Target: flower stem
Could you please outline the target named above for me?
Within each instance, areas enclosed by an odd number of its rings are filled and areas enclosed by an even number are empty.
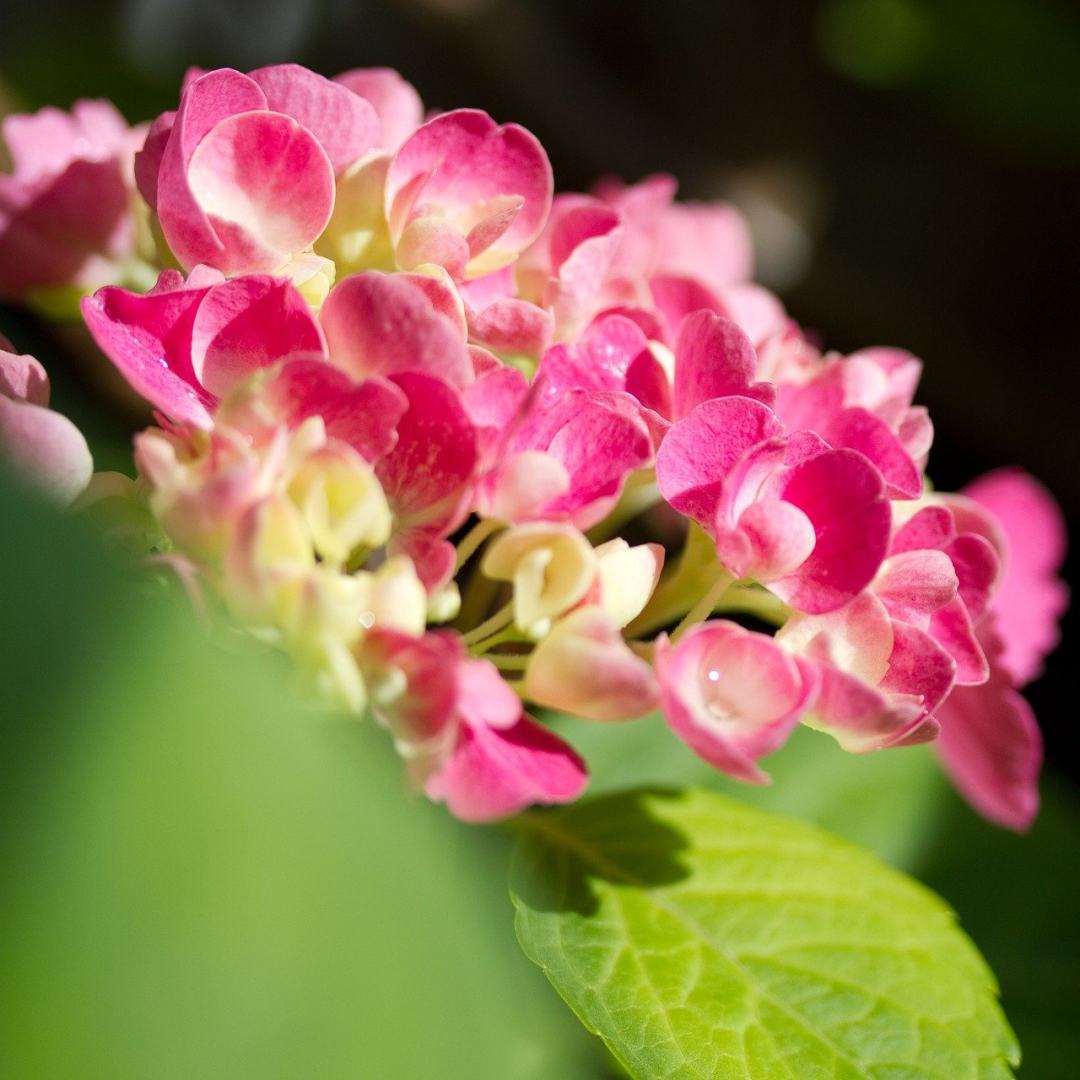
[[[724,594],[732,584],[734,580],[733,575],[725,569],[721,567],[714,581],[707,591],[682,620],[671,634],[671,641],[675,642],[690,628],[708,618],[716,607]]]
[[[480,520],[462,539],[457,546],[456,569],[460,569],[483,543],[489,536],[503,527],[503,523],[493,518],[486,518]]]
[[[498,632],[509,626],[513,618],[513,601],[511,601],[489,618],[467,633],[462,635],[462,639],[466,645],[473,645]]]

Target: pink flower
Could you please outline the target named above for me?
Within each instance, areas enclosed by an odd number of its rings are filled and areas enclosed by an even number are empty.
[[[68,287],[84,291],[113,280],[124,272],[120,265],[134,255],[135,231],[131,202],[134,188],[131,170],[137,132],[132,130],[111,104],[103,101],[77,101],[69,114],[50,107],[31,115],[10,115],[3,120],[3,134],[15,166],[12,175],[0,176],[0,297],[20,301],[38,291]]]
[[[957,686],[937,712],[943,730],[938,745],[944,765],[959,790],[980,813],[999,824],[1021,832],[1029,827],[1038,812],[1038,776],[1042,759],[1042,739],[1031,708],[1016,690],[1039,674],[1044,657],[1058,642],[1058,621],[1068,602],[1067,588],[1057,575],[1064,557],[1065,531],[1060,509],[1042,485],[1018,469],[1001,469],[975,480],[960,497],[948,497],[948,505],[962,527],[978,532],[998,546],[1005,571],[990,606],[977,623],[978,638],[989,664],[989,678],[980,686]]]
[[[574,345],[556,345],[544,352],[538,373],[549,399],[570,389],[626,392],[662,420],[680,419],[699,403],[716,398],[738,395],[771,404],[776,390],[770,383],[757,381],[757,356],[751,341],[732,320],[701,309],[687,316],[679,326],[670,375],[643,330],[626,316],[614,314],[598,318]],[[668,425],[653,418],[652,423],[662,432]]]
[[[273,271],[312,245],[326,226],[334,206],[335,178],[379,142],[379,123],[374,108],[364,98],[301,67],[287,64],[260,69],[249,76],[225,68],[198,76],[186,86],[176,114],[165,113],[155,121],[135,164],[139,190],[156,213],[169,248],[185,268],[205,263],[228,274]]]
[[[661,493],[673,508],[699,522],[716,539],[719,561],[735,575],[768,583],[772,591],[801,612],[818,613],[838,609],[858,594],[872,579],[886,554],[890,529],[890,513],[881,476],[863,455],[850,450],[831,450],[809,432],[785,437],[781,423],[765,405],[745,397],[733,396],[704,401],[672,427],[656,455],[657,480]]]
[[[374,109],[380,125],[379,148],[395,152],[405,140],[423,122],[423,104],[415,88],[393,70],[388,68],[351,69],[334,77],[333,81],[346,87],[370,103]]]
[[[833,447],[859,450],[879,468],[893,498],[916,498],[922,493],[922,473],[934,433],[925,409],[911,404],[921,371],[921,363],[909,354],[897,349],[865,349],[846,358],[832,356],[819,362],[809,381],[797,383],[780,380],[776,411],[790,428],[813,430]]]
[[[459,638],[449,633],[429,633],[420,638],[379,630],[366,638],[361,659],[369,683],[373,686],[375,715],[389,728],[414,777],[432,800],[444,801],[455,816],[467,821],[489,821],[512,815],[534,803],[562,803],[578,798],[588,780],[584,765],[570,747],[525,714],[517,696],[488,660],[466,658]]]
[[[929,634],[910,624],[892,619],[884,604],[868,590],[843,607],[821,615],[794,615],[777,634],[777,643],[812,666],[817,676],[817,689],[807,712],[806,723],[831,733],[846,750],[860,752],[926,741],[935,737],[939,728],[932,715],[954,685],[955,661]]]
[[[445,267],[455,278],[473,278],[508,266],[540,232],[551,206],[553,182],[550,165],[541,145],[528,131],[515,124],[499,126],[483,111],[464,109],[445,113],[425,123],[403,143],[391,163],[386,182],[386,212],[399,265],[408,270],[429,262]]]
[[[0,337],[0,464],[24,481],[43,490],[60,503],[69,504],[89,483],[93,469],[92,459],[84,437],[70,420],[48,408],[50,391],[48,378],[42,365],[31,356],[16,354],[5,349],[8,343]]]
[[[653,439],[635,401],[626,394],[573,390],[550,401],[544,394],[542,383],[536,383],[497,445],[495,465],[483,478],[477,492],[476,510],[481,514],[513,522],[533,520],[566,520],[584,530],[602,519],[615,504],[630,473],[651,463]]]
[[[177,271],[164,270],[152,292],[143,296],[110,286],[83,301],[83,314],[92,336],[137,392],[172,419],[208,428],[215,401],[248,375],[293,354],[325,352],[322,332],[307,304],[287,280],[264,275],[251,275],[225,282],[219,271],[199,267],[185,282]]]
[[[746,630],[731,622],[715,621],[693,627],[674,645],[663,634],[657,642],[655,661],[662,708],[667,723],[695,752],[726,774],[750,783],[768,783],[768,776],[757,766],[758,759],[782,746],[809,703],[817,683],[812,666],[786,652],[768,636]]]

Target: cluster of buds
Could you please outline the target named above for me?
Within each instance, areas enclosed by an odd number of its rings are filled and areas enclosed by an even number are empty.
[[[158,426],[136,436],[137,493],[163,535],[159,551],[262,637],[280,644],[321,691],[387,727],[416,784],[465,820],[487,820],[578,796],[588,780],[582,759],[529,711],[555,710],[611,725],[660,710],[674,734],[721,771],[752,784],[769,779],[759,763],[804,722],[856,753],[934,740],[957,787],[989,818],[1020,829],[1036,814],[1039,731],[1017,688],[1037,674],[1065,604],[1061,518],[1048,494],[1020,471],[992,473],[960,496],[930,492],[924,478],[933,427],[914,399],[921,363],[900,349],[870,348],[848,356],[820,352],[769,292],[752,283],[750,234],[732,206],[678,203],[670,177],[555,196],[549,159],[533,134],[472,109],[426,115],[415,89],[387,69],[353,71],[330,80],[291,64],[251,71],[190,72],[177,107],[150,125],[132,170],[163,269],[145,294],[110,284],[83,300],[84,319],[100,348],[157,412]]]

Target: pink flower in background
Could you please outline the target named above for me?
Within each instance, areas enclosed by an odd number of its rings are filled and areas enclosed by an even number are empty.
[[[38,487],[62,504],[69,504],[89,483],[93,470],[93,462],[85,439],[73,423],[60,414],[49,409],[50,386],[46,371],[34,357],[9,351],[10,343],[0,336],[0,465],[31,485]]]
[[[0,175],[0,297],[12,301],[30,299],[44,291],[64,288],[88,290],[126,276],[123,264],[134,257],[136,238],[132,206],[134,191],[132,160],[143,131],[132,128],[108,101],[77,101],[69,113],[47,107],[34,114],[13,114],[4,118],[1,129],[14,165],[11,175]]]
[[[986,474],[964,489],[963,497],[948,500],[960,525],[985,536],[998,546],[1003,568],[1000,584],[975,627],[988,662],[989,676],[982,685],[956,688],[939,711],[943,733],[938,745],[943,762],[958,789],[985,817],[1019,831],[1030,826],[1038,811],[1038,776],[1042,760],[1042,738],[1031,708],[1017,691],[1041,672],[1045,656],[1056,646],[1059,637],[1058,622],[1068,603],[1068,589],[1058,575],[1065,557],[1066,535],[1062,512],[1045,488],[1021,470],[1010,467]]]

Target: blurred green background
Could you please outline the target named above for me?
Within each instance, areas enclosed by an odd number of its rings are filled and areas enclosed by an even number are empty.
[[[0,487],[0,728],[5,738],[0,763],[0,1075],[21,1078],[565,1078],[607,1076],[602,1055],[516,948],[505,889],[505,833],[467,828],[403,792],[396,761],[379,734],[303,710],[274,662],[234,641],[207,640],[183,604],[108,567],[90,536],[17,493]],[[618,3],[613,0],[405,0],[379,4],[349,0],[104,0],[7,0],[0,11],[0,105],[8,110],[110,95],[134,121],[173,106],[185,67],[297,60],[326,73],[375,63],[397,66],[433,106],[477,105],[532,128],[550,151],[560,188],[584,187],[602,173],[675,172],[687,197],[732,197],[751,218],[762,277],[800,320],[841,350],[879,342],[907,346],[927,361],[922,394],[938,430],[931,468],[938,486],[955,487],[995,464],[1023,462],[1061,498],[1075,536],[1080,525],[1075,409],[1080,396],[1075,325],[1080,218],[1080,18],[1075,4],[1050,0],[865,0]],[[1080,1061],[1077,752],[1073,674],[1080,659],[1071,615],[1064,645],[1030,693],[1049,741],[1044,812],[1028,838],[987,827],[949,792],[925,749],[852,760],[808,732],[775,760],[776,785],[753,798],[853,837],[940,890],[1001,977],[1006,1009],[1024,1044],[1027,1080],[1071,1080]],[[102,364],[75,330],[56,331],[0,307],[0,330],[50,368],[57,406],[86,428],[101,467],[127,466],[129,433],[145,420],[107,390]],[[590,757],[595,789],[639,781],[719,782],[648,720],[614,732],[578,724],[570,732]]]

